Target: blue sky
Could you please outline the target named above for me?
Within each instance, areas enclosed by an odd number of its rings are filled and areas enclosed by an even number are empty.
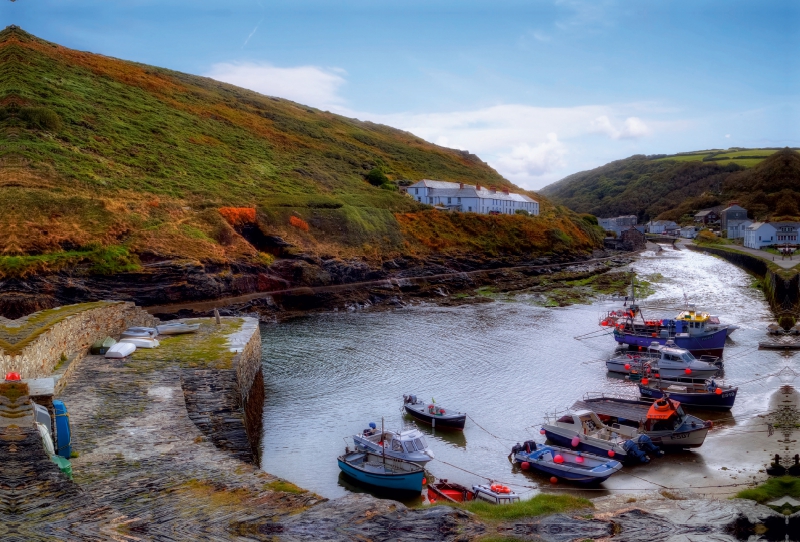
[[[546,1],[354,0],[220,1],[125,0],[19,0],[0,4],[1,24],[17,24],[34,35],[70,47],[212,77],[345,115],[387,124],[411,131],[431,142],[473,151],[508,178],[527,188],[538,189],[567,175],[637,153],[651,154],[710,148],[800,145],[800,1],[670,1],[552,0]]]

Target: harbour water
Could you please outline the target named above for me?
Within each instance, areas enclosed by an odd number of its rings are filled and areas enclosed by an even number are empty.
[[[469,415],[464,433],[433,431],[420,424],[437,457],[427,465],[432,475],[469,485],[490,478],[512,485],[521,494],[552,488],[546,477],[521,471],[506,458],[514,442],[542,438],[538,431],[545,412],[564,409],[588,392],[602,392],[637,397],[635,384],[608,375],[603,361],[614,352],[615,343],[609,335],[578,341],[574,337],[598,330],[601,313],[620,306],[621,302],[601,299],[591,304],[557,308],[539,307],[530,296],[517,295],[490,303],[445,307],[422,305],[385,312],[340,312],[312,315],[281,324],[262,325],[266,396],[262,469],[332,499],[355,490],[339,472],[335,458],[344,451],[344,438],[384,418],[387,428],[399,428],[408,421],[401,412],[403,394],[412,393],[450,409],[466,411]],[[787,376],[768,376],[786,367],[796,369],[797,359],[782,353],[756,350],[766,327],[773,320],[763,296],[749,275],[723,260],[686,250],[665,249],[659,253],[647,251],[630,266],[642,278],[660,277],[655,293],[641,303],[646,316],[674,316],[684,304],[684,294],[701,309],[740,326],[725,346],[725,381],[741,386],[733,412],[702,415],[717,422],[703,447],[625,470],[605,483],[603,488],[640,490],[679,485],[705,488],[700,492],[735,493],[734,484],[764,477],[759,471],[769,459],[754,449],[732,450],[735,446],[750,447],[747,437],[736,440],[746,422],[766,410],[770,393],[787,381]],[[604,494],[597,489],[590,496]]]

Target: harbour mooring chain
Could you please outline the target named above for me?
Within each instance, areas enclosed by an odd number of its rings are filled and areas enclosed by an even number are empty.
[[[479,424],[468,414],[466,416],[477,426],[485,432],[496,439],[501,441],[505,441],[515,443],[520,439],[513,439],[503,438],[496,435],[492,433]]]

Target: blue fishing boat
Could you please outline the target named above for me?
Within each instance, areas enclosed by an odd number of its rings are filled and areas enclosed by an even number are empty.
[[[643,384],[640,380],[638,384],[641,396],[653,399],[661,399],[666,395],[671,399],[678,401],[682,406],[718,410],[730,410],[733,406],[739,388],[721,384],[712,379],[699,382],[688,379],[673,380],[659,379],[648,379],[648,384]]]
[[[412,462],[364,451],[348,452],[338,458],[339,468],[347,475],[358,481],[375,487],[394,490],[421,493],[426,480],[423,468]]]
[[[513,461],[520,464],[523,470],[533,469],[566,480],[584,484],[601,483],[622,468],[622,464],[618,461],[567,448],[545,445],[538,445],[533,441],[527,441],[523,444],[517,444],[512,449]]]

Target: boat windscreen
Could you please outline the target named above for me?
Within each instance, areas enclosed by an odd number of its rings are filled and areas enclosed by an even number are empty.
[[[682,359],[686,361],[692,361],[696,359],[691,353],[687,351],[681,355]]]
[[[427,444],[423,436],[421,436],[413,440],[418,450],[422,451],[426,449],[427,448]]]
[[[414,453],[415,449],[414,445],[412,441],[405,441],[404,444],[407,453]]]

